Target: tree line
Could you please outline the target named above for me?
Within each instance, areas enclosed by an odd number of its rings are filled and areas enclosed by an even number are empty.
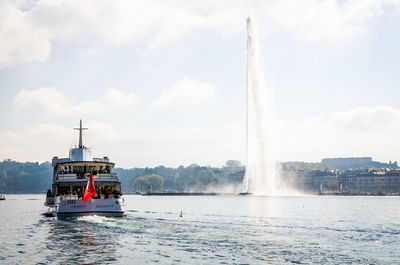
[[[216,188],[223,187],[227,185],[236,185],[242,183],[244,173],[245,169],[239,161],[229,160],[224,166],[220,167],[201,166],[196,164],[192,164],[186,167],[180,166],[176,168],[161,166],[150,168],[133,168],[129,169],[115,168],[114,172],[118,173],[120,178],[123,193],[130,193],[147,191],[150,185],[152,192],[161,191],[203,191],[212,188]],[[51,186],[52,180],[53,168],[49,162],[40,163],[36,162],[19,162],[9,159],[0,162],[0,193],[39,193],[46,192]]]
[[[229,186],[236,186],[242,183],[245,171],[245,167],[238,161],[232,160],[228,160],[224,166],[220,167],[201,166],[196,164],[192,164],[186,167],[182,166],[175,168],[171,167],[159,166],[152,168],[133,168],[129,169],[119,168],[115,168],[114,172],[118,173],[121,181],[123,193],[146,192],[151,187],[152,192],[163,191],[206,191],[222,189]],[[37,193],[46,192],[51,187],[53,168],[49,162],[40,163],[36,162],[19,162],[9,159],[0,162],[0,193]],[[322,163],[292,162],[284,162],[280,164],[280,168],[282,175],[291,175],[296,176],[298,171],[303,171],[322,170],[323,171],[335,169],[335,167]],[[398,168],[397,162],[387,164],[374,161],[372,161],[367,165],[362,165],[363,168],[376,167],[385,167]]]
[[[152,192],[163,191],[204,191],[210,189],[217,189],[222,188],[228,185],[237,185],[242,183],[245,170],[245,167],[238,161],[228,160],[224,167],[217,167],[201,166],[196,164],[192,164],[186,167],[180,166],[176,168],[161,166],[150,168],[138,168],[128,169],[116,168],[115,170],[119,175],[124,192],[145,192],[149,191],[149,185]]]
[[[36,162],[28,162],[22,163],[7,159],[0,163],[0,193],[32,193],[45,192],[51,186],[53,170],[52,165],[48,162],[42,163],[40,164]]]

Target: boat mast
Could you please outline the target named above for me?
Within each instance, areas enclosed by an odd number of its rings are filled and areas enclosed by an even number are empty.
[[[80,120],[80,127],[78,128],[74,128],[74,130],[79,130],[79,143],[78,147],[82,149],[83,147],[84,149],[84,147],[82,143],[82,132],[83,130],[87,130],[89,128],[82,128],[82,120]]]

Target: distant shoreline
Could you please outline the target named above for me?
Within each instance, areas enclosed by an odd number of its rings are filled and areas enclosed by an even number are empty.
[[[233,193],[211,192],[156,192],[139,194],[137,193],[128,192],[122,194],[127,195],[150,196],[251,196],[254,194],[248,193]],[[308,194],[304,193],[305,196],[309,195],[316,196],[361,196],[359,197],[366,196],[373,196],[377,197],[388,196],[400,196],[400,193],[394,194],[367,194],[345,193],[332,193],[314,194],[310,193]],[[0,193],[0,194],[7,195],[42,195],[40,194],[46,195],[46,192],[40,192],[18,193]],[[280,196],[285,196],[284,194]],[[301,194],[297,196],[302,196]],[[256,196],[258,195],[253,195]]]
[[[211,192],[153,192],[149,193],[144,193],[140,195],[145,196],[240,196],[253,195],[250,193],[231,193]]]
[[[253,194],[249,193],[231,193],[209,192],[153,192],[151,193],[135,194],[133,195],[150,196],[253,196]],[[374,196],[378,197],[385,196],[400,196],[400,194],[364,194],[342,193],[325,193],[323,194],[305,194],[303,195],[321,196]],[[284,196],[286,195],[281,195]]]

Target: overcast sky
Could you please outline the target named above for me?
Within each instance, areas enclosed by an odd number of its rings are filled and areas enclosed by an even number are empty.
[[[323,157],[372,156],[379,161],[400,160],[400,0],[378,0],[224,1],[148,1],[69,1],[55,0],[33,1],[0,1],[0,159],[10,158],[19,161],[49,161],[52,156],[66,157],[71,146],[77,142],[77,132],[71,129],[78,126],[80,118],[90,130],[84,132],[84,144],[90,146],[95,156],[108,156],[120,167],[171,166],[196,164],[221,166],[229,159],[245,160],[245,71],[246,17],[250,14],[258,31],[263,76],[270,91],[276,135],[276,157],[282,161],[318,161]]]

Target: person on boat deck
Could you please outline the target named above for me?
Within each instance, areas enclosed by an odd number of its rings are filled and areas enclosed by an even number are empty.
[[[115,189],[113,192],[114,198],[119,198],[120,192],[119,191]]]
[[[100,198],[99,189],[100,188],[96,187],[95,186],[96,194],[93,198],[95,199],[99,199]]]
[[[47,197],[51,197],[52,193],[51,195],[51,190],[49,188],[47,192]]]
[[[104,198],[107,199],[108,199],[110,194],[110,190],[107,188],[106,187],[105,192]]]
[[[80,189],[81,188],[78,188],[77,193],[78,199],[82,198],[82,193]]]

